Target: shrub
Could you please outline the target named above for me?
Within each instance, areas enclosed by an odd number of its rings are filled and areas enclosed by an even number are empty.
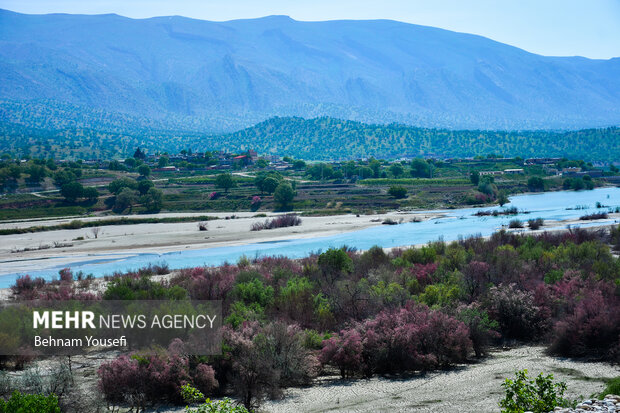
[[[606,387],[600,395],[600,398],[604,398],[606,395],[611,394],[616,395],[620,395],[620,376],[615,378],[611,379],[606,382]]]
[[[239,269],[235,266],[227,265],[215,268],[201,267],[180,270],[178,275],[171,280],[171,285],[177,285],[185,289],[191,298],[197,300],[224,300],[234,285],[235,279],[239,273]]]
[[[544,225],[544,220],[541,218],[535,218],[537,219],[532,219],[528,220],[528,227],[532,230],[537,230]]]
[[[273,229],[293,226],[297,226],[301,225],[302,221],[298,215],[294,214],[284,214],[286,215],[281,215],[271,220],[266,220],[263,222],[257,222],[251,225],[251,231],[259,231],[265,229]]]
[[[509,228],[513,229],[522,228],[524,227],[523,223],[521,220],[517,219],[514,219],[509,222]]]
[[[611,360],[615,358],[620,361],[620,354],[615,354],[620,348],[620,306],[618,298],[614,296],[604,297],[600,290],[585,291],[585,296],[579,301],[572,314],[557,323],[554,329],[553,340],[550,347],[550,351],[555,354],[571,357],[592,357]]]
[[[225,398],[220,401],[212,401],[209,399],[205,399],[204,395],[197,389],[188,384],[182,385],[182,396],[185,402],[192,403],[203,401],[201,405],[196,408],[190,408],[188,405],[185,409],[185,413],[251,413],[244,407],[233,404],[232,400]]]
[[[454,363],[465,361],[471,346],[468,329],[463,323],[438,311],[432,311],[425,306],[409,303],[405,307],[395,310],[381,312],[375,317],[355,325],[348,330],[341,331],[339,339],[324,341],[323,363],[332,363],[340,367],[345,366],[345,373],[350,374],[350,370],[358,369],[357,372],[369,376],[375,373],[390,373],[441,368]],[[357,333],[362,339],[362,359],[361,363],[354,355],[358,348]]]
[[[323,347],[321,351],[320,360],[323,364],[331,363],[339,369],[342,378],[350,377],[355,373],[364,370],[362,354],[363,348],[361,335],[357,330],[353,329],[341,331],[340,335],[333,336],[327,340],[323,341]]]
[[[29,300],[34,299],[38,297],[38,290],[45,286],[46,282],[43,278],[39,277],[33,279],[30,275],[25,275],[17,278],[15,284],[11,288],[13,294],[20,296],[21,299]]]
[[[320,269],[325,277],[327,282],[331,284],[344,273],[351,273],[353,270],[353,262],[351,258],[344,249],[331,248],[319,255],[317,262]]]
[[[484,356],[491,341],[499,336],[498,331],[499,325],[495,320],[491,320],[487,312],[481,308],[476,302],[467,306],[463,306],[457,309],[457,318],[467,326],[469,331],[469,335],[476,357],[480,357]]]
[[[152,281],[147,276],[143,276],[139,278],[127,277],[116,278],[109,283],[103,295],[103,299],[108,300],[148,300],[171,299],[184,299],[187,295],[187,291],[179,286],[175,286],[167,287],[159,283]]]
[[[435,249],[431,246],[423,246],[425,247],[417,248],[413,247],[404,251],[401,257],[408,262],[414,264],[429,264],[435,262],[436,258],[436,253]]]
[[[257,322],[244,324],[239,330],[224,328],[223,333],[224,340],[232,365],[231,377],[234,390],[246,408],[251,410],[257,408],[265,397],[279,397],[281,387],[295,385],[306,385],[315,377],[318,364],[316,357],[304,346],[305,335],[301,329],[294,325],[290,326],[282,323],[272,323],[262,327]]]
[[[591,220],[606,219],[608,218],[608,214],[605,212],[601,212],[597,213],[593,213],[584,215],[579,218],[581,220]]]
[[[388,194],[393,197],[397,199],[401,199],[406,197],[407,195],[407,190],[405,187],[401,186],[391,186],[388,190]]]
[[[522,413],[526,411],[530,411],[534,413],[547,413],[554,410],[558,406],[568,406],[568,401],[563,397],[566,390],[566,384],[563,382],[553,382],[554,378],[552,374],[545,376],[541,373],[534,379],[530,379],[527,374],[527,370],[523,370],[515,373],[515,380],[506,379],[502,386],[505,392],[505,397],[499,404],[502,409],[501,413]]]
[[[118,403],[127,403],[134,407],[144,408],[147,404],[161,401],[174,402],[178,403],[182,401],[181,387],[185,384],[191,383],[209,393],[218,386],[214,371],[210,366],[199,364],[195,369],[191,369],[188,358],[178,353],[175,349],[177,343],[173,342],[168,350],[153,354],[134,354],[130,356],[122,355],[112,361],[102,364],[97,373],[99,377],[99,387],[107,401]]]
[[[515,284],[507,285],[503,284],[498,287],[492,287],[489,292],[488,302],[488,310],[492,318],[498,321],[503,337],[514,339],[534,339],[544,326],[539,314],[539,309],[535,304],[532,292],[520,291]]]
[[[0,399],[0,413],[60,413],[60,409],[57,397],[53,394],[46,396],[38,394],[23,394],[16,390],[7,401]]]

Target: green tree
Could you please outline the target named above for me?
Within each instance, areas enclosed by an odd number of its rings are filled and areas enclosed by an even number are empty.
[[[388,194],[393,197],[397,199],[401,199],[406,197],[407,195],[407,190],[405,187],[398,185],[394,185],[396,186],[391,186],[388,190]]]
[[[132,169],[136,166],[137,162],[135,158],[127,158],[126,160],[125,158],[124,164],[131,169]]]
[[[507,195],[505,191],[499,191],[497,198],[497,200],[500,206],[502,206],[505,204],[510,202]]]
[[[296,170],[302,170],[306,168],[306,162],[302,160],[295,160],[293,163],[293,168]]]
[[[161,168],[162,168],[168,165],[169,163],[169,158],[166,156],[160,156],[158,160],[158,167]]]
[[[404,170],[403,166],[399,163],[393,163],[389,168],[389,169],[391,173],[395,178],[399,178],[404,174]]]
[[[530,177],[527,182],[528,188],[531,191],[544,191],[545,187],[545,183],[543,179],[540,177]]]
[[[138,184],[136,180],[127,177],[123,177],[115,180],[111,182],[108,186],[109,191],[114,194],[119,194],[124,188],[128,188],[134,190],[138,188]]]
[[[138,182],[137,187],[138,190],[141,195],[145,195],[148,191],[150,189],[154,187],[154,185],[152,181],[148,180],[145,179]]]
[[[328,281],[332,283],[343,273],[351,273],[353,270],[353,262],[344,249],[340,248],[339,249],[331,248],[318,256],[318,266],[326,277]]]
[[[47,174],[46,168],[44,166],[33,164],[26,169],[26,173],[30,175],[25,179],[30,183],[37,184],[43,181]]]
[[[430,177],[430,166],[426,160],[420,158],[416,158],[411,161],[411,169],[410,173],[412,177],[417,178],[426,178]]]
[[[470,180],[473,185],[476,186],[479,184],[480,179],[480,175],[478,171],[472,171],[470,175]]]
[[[263,169],[261,168],[265,168],[269,165],[268,161],[262,158],[260,159],[258,159],[255,164],[256,166],[257,167]]]
[[[163,192],[159,189],[152,187],[146,193],[146,194],[141,197],[140,201],[148,212],[154,213],[158,212],[162,209],[163,205]]]
[[[228,193],[229,189],[235,187],[236,187],[236,183],[232,175],[233,174],[225,173],[224,174],[220,174],[216,176],[215,181],[215,186],[222,189],[227,193]]]
[[[84,188],[81,183],[75,182],[69,182],[62,186],[60,191],[61,195],[65,198],[67,202],[71,202],[71,203],[75,202],[78,198],[82,197],[84,193]]]
[[[368,165],[373,172],[373,177],[375,178],[379,178],[380,174],[381,164],[378,160],[374,159],[372,159],[369,163],[369,165]]]
[[[124,187],[116,197],[113,209],[114,212],[119,213],[124,211],[129,208],[131,208],[136,201],[136,197],[133,190],[132,191],[130,188]]]
[[[274,192],[274,200],[278,208],[284,210],[289,209],[292,202],[295,196],[295,192],[291,185],[287,182],[283,180],[277,187]]]
[[[99,194],[98,190],[94,187],[88,187],[84,188],[82,196],[87,199],[91,202],[95,202],[98,198]]]
[[[262,187],[265,193],[271,194],[274,193],[276,189],[280,183],[280,181],[274,177],[267,177],[263,182]]]
[[[65,184],[76,181],[77,178],[75,174],[69,170],[68,169],[64,169],[64,170],[59,171],[54,174],[54,184],[59,187],[61,187]]]
[[[331,179],[333,174],[333,168],[331,165],[323,163],[317,163],[312,165],[308,168],[306,172],[312,179],[316,180]]]
[[[138,173],[142,176],[146,177],[150,176],[151,172],[151,168],[147,165],[143,164],[138,167]]]

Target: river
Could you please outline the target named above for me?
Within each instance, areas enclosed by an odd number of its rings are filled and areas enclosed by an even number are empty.
[[[574,220],[584,215],[620,207],[620,188],[607,187],[588,191],[565,191],[518,195],[510,197],[510,203],[502,207],[469,208],[431,212],[444,212],[444,217],[422,222],[406,222],[399,225],[381,225],[361,230],[324,237],[304,238],[227,247],[216,247],[207,249],[187,250],[157,254],[133,253],[88,255],[70,265],[74,273],[79,271],[99,277],[118,271],[125,271],[142,267],[151,263],[156,264],[165,263],[172,269],[206,265],[220,265],[226,262],[236,262],[240,257],[281,256],[299,258],[333,247],[347,246],[363,250],[377,245],[385,248],[421,244],[440,239],[451,241],[463,237],[478,235],[487,236],[507,225],[509,221],[516,218],[525,221],[532,218],[542,218],[548,221],[561,221]],[[30,271],[29,275],[49,279],[57,277],[59,269],[67,265],[44,267],[39,260],[36,271]],[[489,211],[506,209],[512,207],[528,212],[509,216],[474,216],[481,210]],[[0,288],[10,287],[21,273],[3,273],[0,268]],[[571,226],[580,227],[614,223],[614,218],[594,222],[582,221]],[[548,230],[566,227],[565,222],[552,226],[547,226]],[[605,206],[600,209],[596,209],[597,202]]]

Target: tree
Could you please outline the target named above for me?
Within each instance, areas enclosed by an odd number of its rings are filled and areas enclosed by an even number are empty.
[[[540,177],[533,177],[529,178],[527,183],[529,190],[534,191],[544,191],[545,187],[545,183],[543,179]]]
[[[393,163],[389,168],[390,171],[395,178],[399,178],[400,177],[404,174],[404,170],[403,166],[399,163]]]
[[[134,190],[138,188],[138,183],[134,179],[123,177],[124,178],[117,179],[111,182],[108,186],[109,191],[114,194],[118,194],[125,188],[133,189]]]
[[[400,199],[405,198],[407,195],[407,190],[405,187],[401,186],[391,186],[388,191],[389,195],[390,195],[395,198]]]
[[[149,166],[144,164],[139,166],[138,171],[141,176],[147,177],[151,174],[151,170]]]
[[[379,178],[381,166],[381,163],[377,160],[376,159],[372,159],[369,163],[369,165],[368,166],[372,169],[374,178]]]
[[[258,159],[255,164],[257,166],[255,167],[261,168],[261,169],[266,167],[269,165],[268,161],[262,158],[260,159]]]
[[[148,212],[158,212],[162,209],[163,205],[163,192],[159,189],[153,187],[148,189],[147,193],[141,197],[141,202]]]
[[[295,160],[293,163],[293,168],[296,170],[301,170],[305,169],[306,165],[305,161],[301,160]]]
[[[274,177],[267,177],[263,182],[262,187],[264,191],[265,192],[269,194],[275,193],[274,192],[280,183],[280,181]]]
[[[254,181],[255,186],[262,192],[274,193],[275,189],[279,183],[282,179],[282,177],[279,173],[275,172],[270,172],[266,173],[261,171],[256,177]]]
[[[478,171],[472,171],[470,175],[470,180],[473,185],[476,186],[479,184],[480,179],[480,175]]]
[[[158,167],[161,168],[162,168],[168,165],[169,163],[169,158],[166,156],[160,156],[160,157],[158,160]]]
[[[219,188],[221,188],[226,192],[224,193],[228,193],[229,189],[235,187],[236,187],[236,183],[232,175],[233,174],[225,173],[224,174],[220,174],[216,176],[215,182],[215,186]]]
[[[29,175],[29,177],[25,179],[30,183],[36,184],[41,182],[45,178],[47,174],[45,166],[37,165],[33,164],[25,170]]]
[[[340,248],[339,249],[331,248],[330,249],[318,256],[318,265],[321,270],[328,280],[332,283],[343,273],[351,273],[353,270],[353,262],[344,249]]]
[[[84,193],[84,187],[80,183],[76,182],[65,183],[61,188],[60,193],[65,198],[67,202],[71,202],[71,203],[75,202],[78,198],[82,197]]]
[[[138,147],[134,153],[133,158],[138,159],[144,160],[146,158],[146,154]]]
[[[374,176],[374,173],[372,169],[368,167],[360,167],[358,170],[358,175],[360,179],[370,178]]]
[[[318,163],[311,166],[307,169],[306,173],[312,177],[312,179],[317,180],[330,179],[333,174],[333,169],[331,165],[323,163]]]
[[[84,188],[82,196],[92,202],[95,202],[99,196],[99,192],[98,191],[95,187],[87,187],[85,188]]]
[[[136,200],[136,195],[135,197],[134,191],[129,188],[123,188],[120,192],[116,197],[114,206],[113,211],[118,213],[122,212],[128,208],[132,207]]]
[[[295,196],[295,192],[292,187],[288,182],[284,181],[279,184],[275,190],[274,195],[274,200],[277,206],[281,209],[288,209]]]
[[[410,173],[412,177],[416,178],[426,178],[430,177],[430,168],[429,164],[425,160],[420,158],[416,158],[411,161],[411,169]]]
[[[135,158],[126,158],[124,162],[125,165],[130,168],[134,168],[136,166],[137,162]]]
[[[59,171],[54,174],[54,184],[59,187],[61,187],[65,184],[75,181],[76,181],[77,178],[75,174],[69,170],[68,169],[64,169],[64,170]]]
[[[502,206],[505,204],[510,202],[505,192],[506,191],[499,191],[497,198],[497,200],[500,206]]]
[[[150,189],[154,187],[154,185],[152,181],[148,180],[145,179],[138,182],[137,187],[138,190],[141,195],[145,195],[148,191]]]

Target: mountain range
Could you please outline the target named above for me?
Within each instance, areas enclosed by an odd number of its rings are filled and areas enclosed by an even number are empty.
[[[109,130],[126,127],[142,131],[170,129],[215,134],[234,132],[274,116],[331,117],[379,124],[396,123],[431,128],[505,130],[544,129],[576,129],[620,125],[620,58],[599,61],[580,57],[545,57],[479,36],[387,20],[303,22],[284,16],[222,22],[204,21],[175,16],[136,20],[116,15],[26,15],[0,9],[0,122],[41,129],[90,128]]]

